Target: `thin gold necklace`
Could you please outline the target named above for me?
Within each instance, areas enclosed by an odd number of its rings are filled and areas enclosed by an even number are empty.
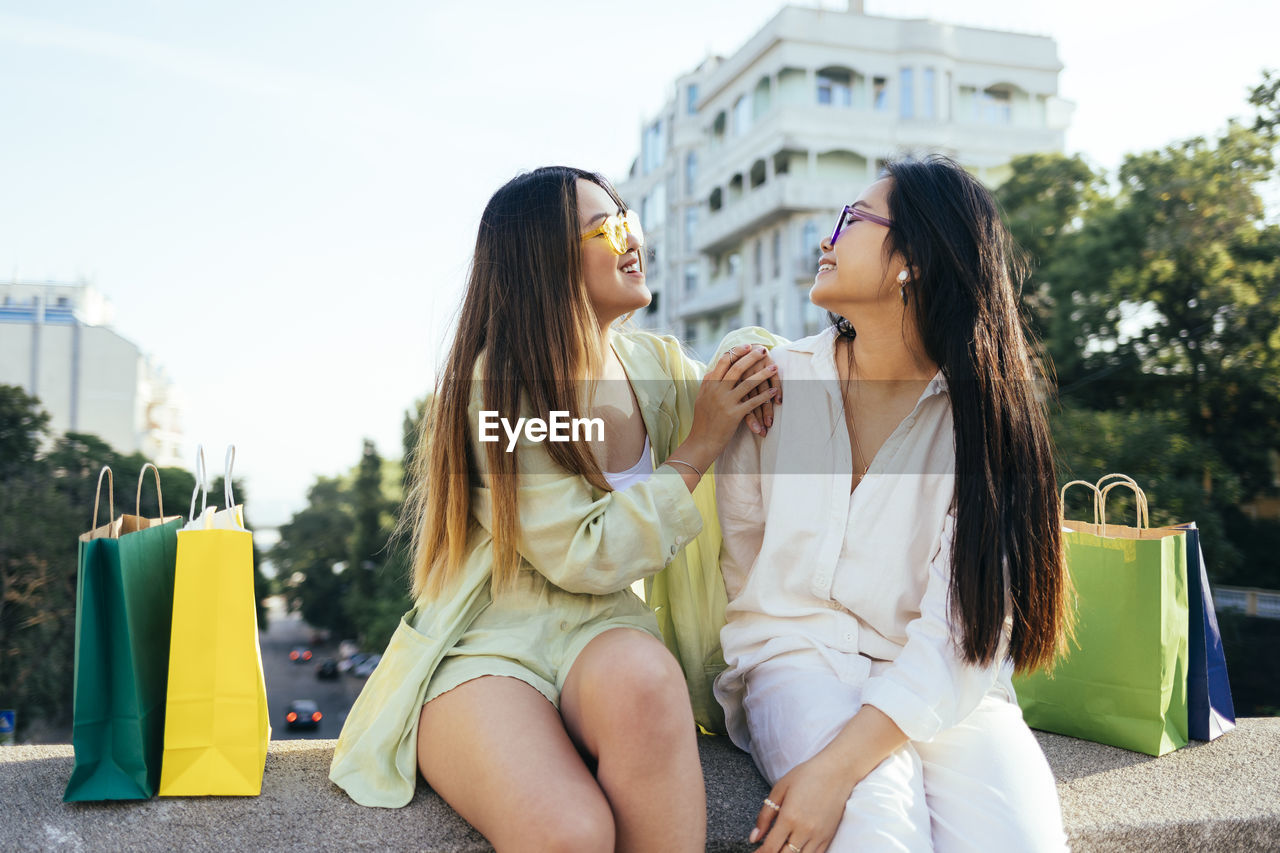
[[[863,469],[861,474],[855,474],[857,481],[861,482],[869,470],[869,463],[860,445],[853,414],[846,399],[845,403],[846,415],[848,428],[853,438],[856,450]],[[847,374],[851,392],[853,383],[852,374],[853,366],[851,341],[846,345],[847,353]]]

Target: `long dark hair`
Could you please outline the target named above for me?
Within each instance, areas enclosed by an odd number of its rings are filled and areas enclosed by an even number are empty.
[[[577,180],[588,180],[604,188],[622,210],[623,202],[605,177],[571,167],[545,167],[514,177],[491,197],[482,216],[456,333],[430,408],[422,421],[402,525],[412,536],[413,596],[438,596],[457,575],[468,554],[468,540],[472,531],[471,486],[482,484],[471,449],[469,416],[473,371],[481,356],[484,408],[506,413],[518,412],[522,398],[536,411],[581,412],[580,379],[598,374],[602,356],[598,349],[597,317],[588,298],[582,267]],[[495,592],[510,586],[518,572],[516,485],[516,457],[493,442],[486,447],[487,477],[483,483],[492,492],[494,556],[492,573]],[[548,452],[560,466],[584,476],[600,490],[610,489],[586,441],[547,443]]]
[[[907,317],[916,323],[928,357],[938,364],[948,384],[954,427],[956,474],[954,505],[956,519],[949,600],[953,619],[962,629],[961,652],[969,663],[990,663],[997,653],[1006,615],[1006,580],[1013,621],[1009,654],[1019,671],[1051,666],[1068,633],[1070,583],[1065,571],[1054,458],[1046,411],[1050,383],[1043,357],[1021,311],[1019,293],[1029,267],[1003,223],[990,191],[952,160],[936,155],[889,162],[884,171],[892,181],[887,198],[892,221],[886,249],[900,254],[912,270]],[[850,338],[856,333],[849,321],[836,317],[837,333]]]

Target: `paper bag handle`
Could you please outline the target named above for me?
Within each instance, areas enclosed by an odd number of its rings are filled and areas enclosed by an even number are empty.
[[[1136,481],[1130,476],[1120,473],[1110,473],[1100,478],[1095,485],[1100,491],[1108,480],[1116,479],[1131,484],[1135,489],[1139,488]]]
[[[224,465],[224,497],[226,505],[225,509],[232,509],[235,505],[234,492],[232,482],[232,472],[235,456],[235,446],[232,444],[227,447]]]
[[[159,474],[158,469],[153,463],[146,462],[139,473],[138,487],[136,496],[135,515],[142,516],[140,505],[141,493],[146,471],[148,468],[152,470],[157,491],[157,499],[159,514],[159,518],[164,519],[162,494]]]
[[[1136,499],[1136,525],[1139,530],[1150,528],[1148,503],[1144,491],[1131,478],[1127,478],[1109,484],[1100,490],[1100,513],[1105,536],[1106,516],[1106,500],[1108,492],[1117,487],[1128,487],[1134,492]],[[1107,475],[1111,476],[1124,476],[1122,475]]]
[[[201,494],[201,507],[202,515],[207,505],[207,476],[205,460],[202,444],[198,444],[195,471],[195,485],[193,489],[189,511],[189,521],[195,521],[195,503],[197,494]]]
[[[1068,488],[1074,485],[1081,485],[1087,487],[1093,491],[1094,495],[1093,510],[1094,508],[1094,525],[1101,524],[1099,502],[1099,491],[1096,485],[1084,480],[1073,480],[1062,487],[1060,494],[1060,513],[1065,520],[1065,498]]]
[[[90,530],[96,530],[98,526],[97,522],[102,483],[104,475],[107,479],[108,485],[109,511],[109,521],[114,520],[114,495],[113,474],[109,466],[104,465],[100,472],[96,490],[92,524]]]

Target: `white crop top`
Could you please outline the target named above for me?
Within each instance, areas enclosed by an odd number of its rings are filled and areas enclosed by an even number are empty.
[[[615,491],[621,491],[634,484],[645,480],[653,473],[654,469],[649,439],[646,434],[644,445],[638,461],[627,469],[620,472],[603,472],[606,480]]]

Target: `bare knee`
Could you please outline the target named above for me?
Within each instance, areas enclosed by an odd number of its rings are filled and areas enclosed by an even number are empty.
[[[616,829],[612,813],[603,799],[600,804],[564,803],[556,815],[548,815],[542,832],[532,833],[524,837],[522,848],[550,853],[583,853],[587,851],[600,851],[610,853],[615,849]]]
[[[610,656],[609,673],[602,673],[591,693],[594,700],[605,708],[609,719],[626,730],[654,735],[664,735],[682,731],[693,732],[693,721],[686,683],[678,663],[660,643],[631,643],[615,650]]]

